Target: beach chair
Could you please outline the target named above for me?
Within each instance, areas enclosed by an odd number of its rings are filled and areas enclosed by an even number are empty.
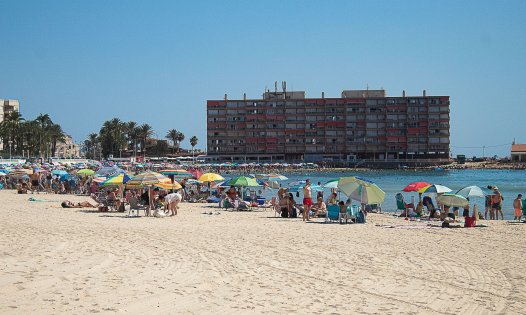
[[[147,208],[147,206],[143,205],[140,204],[136,196],[130,196],[129,199],[130,208],[129,209],[128,215],[129,217],[132,211],[137,211],[135,216],[139,216],[139,210],[144,210],[146,216]]]
[[[348,207],[347,206],[348,217],[351,221],[356,222],[358,214],[360,210],[360,206],[356,205],[352,205]]]
[[[404,200],[403,196],[400,192],[395,195],[397,207],[395,214],[397,214],[398,210],[402,210],[406,214],[408,209],[413,209],[414,211],[414,205],[412,204],[406,204]]]
[[[340,207],[337,205],[328,205],[327,207],[327,211],[326,218],[325,222],[335,221],[339,221],[339,223],[342,223],[342,217],[340,211]]]

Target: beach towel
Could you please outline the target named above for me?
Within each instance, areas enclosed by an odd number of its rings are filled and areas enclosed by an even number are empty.
[[[42,200],[36,199],[32,197],[28,198],[28,201],[33,202],[57,202],[59,201],[47,200]]]

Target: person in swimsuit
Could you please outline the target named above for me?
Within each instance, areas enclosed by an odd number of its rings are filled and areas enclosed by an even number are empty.
[[[523,208],[522,201],[522,194],[518,194],[517,198],[515,199],[513,203],[514,211],[514,220],[516,220],[520,221],[522,216],[522,206]]]
[[[310,209],[312,205],[312,192],[309,179],[307,179],[304,187],[303,188],[303,196],[304,194],[303,202],[304,208],[302,221],[310,221]]]

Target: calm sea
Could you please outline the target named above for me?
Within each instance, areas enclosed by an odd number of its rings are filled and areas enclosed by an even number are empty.
[[[417,181],[424,181],[434,184],[439,184],[444,185],[450,188],[455,192],[464,187],[474,185],[485,187],[489,185],[494,185],[498,186],[504,198],[503,209],[506,219],[513,219],[513,201],[519,193],[526,197],[526,170],[455,170],[433,171],[421,171],[405,170],[401,171],[383,170],[372,170],[368,171],[340,172],[328,172],[297,174],[290,174],[284,173],[289,179],[281,182],[282,186],[286,186],[291,182],[309,178],[314,185],[320,181],[322,185],[331,180],[346,176],[358,176],[373,181],[386,192],[386,197],[382,207],[384,211],[392,211],[396,210],[396,205],[395,194],[401,191],[407,184]],[[406,202],[410,202],[412,195],[417,201],[418,193],[403,193],[405,197]],[[475,198],[478,205],[479,212],[484,212],[484,201],[480,198]],[[277,189],[264,191],[263,194],[267,199],[276,194]],[[324,197],[328,196],[330,189],[324,189]],[[301,202],[301,195],[295,199],[297,202]]]

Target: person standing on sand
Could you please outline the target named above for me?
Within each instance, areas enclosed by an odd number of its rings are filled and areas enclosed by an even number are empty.
[[[310,181],[311,180],[307,179],[304,187],[303,188],[303,193],[304,195],[303,202],[304,208],[302,221],[310,221],[310,209],[312,205],[312,191],[310,185]]]
[[[518,194],[517,198],[515,199],[513,203],[514,211],[514,220],[516,220],[520,221],[522,216],[522,206],[523,208],[522,201],[522,194]]]
[[[493,186],[494,193],[495,193],[492,197],[492,207],[495,211],[495,219],[498,220],[498,219],[499,211],[501,215],[501,219],[504,220],[504,217],[502,209],[502,204],[503,198],[497,186]]]

